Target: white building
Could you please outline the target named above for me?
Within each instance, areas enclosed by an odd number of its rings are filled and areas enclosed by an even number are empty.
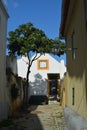
[[[64,74],[66,71],[66,66],[64,64],[64,60],[59,61],[61,62],[58,61],[49,54],[44,54],[46,55],[42,55],[39,59],[34,61],[31,67],[31,72],[29,76],[29,84],[30,82],[29,89],[29,96],[34,95],[47,95],[48,93],[48,87],[49,85],[49,89],[50,91],[53,82],[55,82],[56,85],[59,78],[61,80],[63,78]],[[28,64],[27,66],[28,61],[26,57],[22,57],[22,58],[17,60],[18,70],[18,76],[22,76],[20,77],[26,78],[27,70],[27,68]]]

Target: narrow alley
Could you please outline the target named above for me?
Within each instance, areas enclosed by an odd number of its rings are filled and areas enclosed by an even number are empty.
[[[20,117],[13,120],[13,124],[7,127],[4,127],[0,129],[1,130],[67,130],[66,126],[66,122],[65,122],[63,114],[63,110],[60,105],[56,102],[53,102],[49,103],[49,105],[37,105],[39,106],[34,105],[30,106],[28,110],[27,114],[25,114],[21,116]]]

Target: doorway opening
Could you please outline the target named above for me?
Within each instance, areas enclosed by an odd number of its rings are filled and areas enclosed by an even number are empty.
[[[48,96],[49,100],[59,100],[60,94],[60,74],[59,73],[53,74],[54,73],[49,73],[48,75],[47,73],[48,81]]]

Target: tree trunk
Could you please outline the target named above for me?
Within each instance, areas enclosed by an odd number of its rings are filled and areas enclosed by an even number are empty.
[[[29,90],[28,92],[29,88],[28,90],[29,86],[29,75],[31,71],[30,70],[31,67],[33,62],[38,59],[41,55],[41,53],[38,57],[37,54],[37,52],[35,56],[31,61],[29,55],[28,56],[29,53],[28,51],[27,57],[28,57],[28,61],[30,61],[26,64],[28,64],[28,68],[26,77],[27,81],[25,82],[27,82],[25,90],[25,105],[28,106],[29,100]]]
[[[26,107],[28,105],[29,101],[29,93],[28,95],[29,91],[28,92],[29,84],[29,78],[30,70],[30,66],[28,66],[27,74],[27,78],[26,76],[27,80],[26,83],[27,81],[26,88],[26,97],[25,102],[26,100]]]

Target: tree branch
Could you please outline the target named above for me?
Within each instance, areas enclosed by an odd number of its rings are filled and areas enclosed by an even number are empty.
[[[36,55],[38,55],[37,51],[36,54],[32,60],[31,61],[31,66],[32,64],[35,60],[36,60],[41,57],[42,53],[41,55],[41,52],[39,56]]]

